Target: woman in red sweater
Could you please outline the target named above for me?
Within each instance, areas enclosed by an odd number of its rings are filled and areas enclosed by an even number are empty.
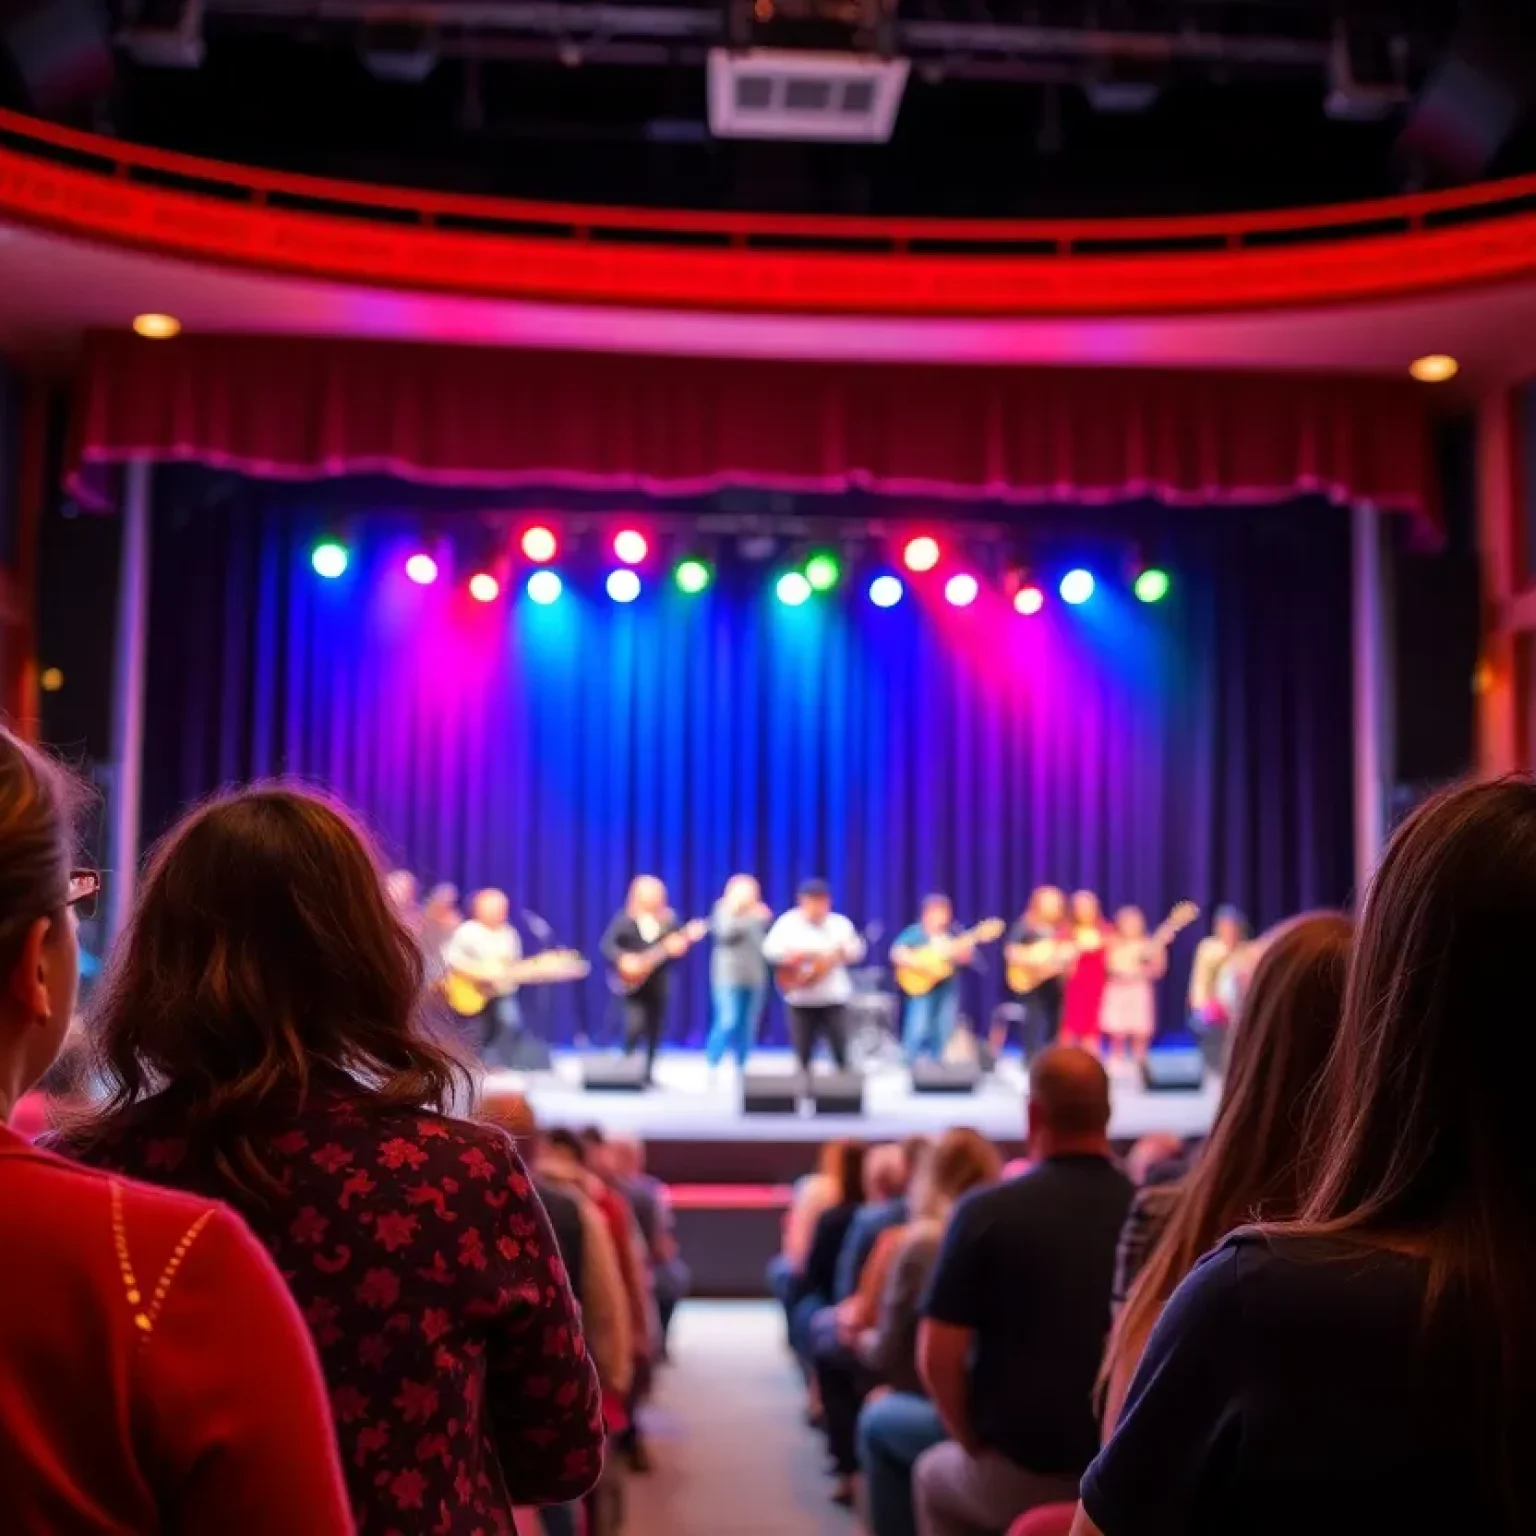
[[[319,1373],[303,1324],[269,1258],[236,1217],[223,1207],[77,1167],[35,1149],[5,1124],[11,1111],[58,1055],[74,1008],[78,975],[76,910],[96,898],[95,872],[70,870],[76,785],[65,773],[0,729],[0,1254],[0,1530],[65,1536],[208,1531],[255,1536],[276,1532],[342,1536],[353,1530]]]
[[[312,792],[267,786],[203,806],[172,832],[151,860],[132,927],[106,980],[94,1027],[109,1096],[91,1121],[68,1132],[65,1149],[82,1161],[230,1201],[274,1257],[318,1344],[358,1527],[365,1536],[487,1536],[512,1529],[512,1507],[580,1498],[601,1471],[603,1432],[598,1385],[547,1219],[511,1142],[502,1131],[447,1115],[471,1090],[463,1064],[423,1029],[421,951],[388,902],[369,844],[345,812]]]

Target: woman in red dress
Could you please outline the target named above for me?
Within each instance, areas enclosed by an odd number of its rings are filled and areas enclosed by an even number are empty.
[[[68,1134],[68,1150],[84,1161],[232,1203],[277,1261],[319,1348],[358,1528],[363,1535],[488,1536],[513,1530],[512,1509],[580,1499],[600,1473],[604,1435],[598,1386],[548,1220],[510,1139],[499,1129],[450,1117],[449,1106],[470,1099],[464,1066],[420,1027],[423,963],[419,946],[391,908],[368,844],[345,812],[319,796],[291,788],[258,788],[203,807],[181,823],[154,856],[127,941],[120,946],[96,1024],[109,1095],[95,1119]]]
[[[352,1525],[319,1370],[306,1330],[271,1260],[231,1211],[211,1202],[153,1189],[70,1164],[33,1147],[5,1121],[61,1050],[75,1005],[78,974],[76,911],[95,899],[100,879],[91,871],[70,871],[76,786],[68,775],[0,729],[0,1254],[0,1530],[66,1536],[142,1536],[171,1531],[218,1531],[223,1536],[348,1536]]]
[[[1098,1051],[1100,1032],[1100,1017],[1107,980],[1107,943],[1111,930],[1104,920],[1098,898],[1092,891],[1078,890],[1071,897],[1068,941],[1076,950],[1076,958],[1065,980],[1063,1009],[1058,1043]]]

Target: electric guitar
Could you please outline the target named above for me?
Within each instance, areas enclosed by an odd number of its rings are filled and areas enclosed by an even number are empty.
[[[442,995],[454,1013],[465,1019],[476,1018],[494,1000],[508,995],[522,986],[578,980],[589,974],[590,966],[585,957],[571,949],[551,949],[501,967],[495,980],[474,977],[462,971],[450,969],[442,983]]]
[[[621,954],[608,971],[609,988],[615,995],[626,996],[638,991],[665,962],[678,957],[669,953],[669,946],[682,939],[686,952],[707,935],[709,925],[705,919],[695,918],[642,950]]]
[[[993,942],[1004,933],[1006,925],[1000,918],[990,918],[954,936],[943,935],[909,951],[905,960],[895,968],[895,978],[899,989],[909,997],[924,997],[955,974],[956,966],[952,958],[954,950],[967,944],[974,946]]]

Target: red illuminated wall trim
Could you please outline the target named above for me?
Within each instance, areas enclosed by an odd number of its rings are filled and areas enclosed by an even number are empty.
[[[0,219],[175,257],[307,277],[491,297],[755,312],[955,316],[1149,315],[1378,301],[1453,287],[1518,279],[1536,272],[1536,177],[1379,202],[1215,218],[1096,221],[887,220],[596,208],[460,196],[287,175],[153,150],[0,112]]]

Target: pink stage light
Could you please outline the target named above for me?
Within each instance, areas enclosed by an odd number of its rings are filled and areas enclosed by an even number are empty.
[[[417,552],[409,557],[405,566],[406,574],[411,581],[422,586],[432,585],[437,579],[439,574],[437,562],[432,556],[424,552]]]
[[[500,584],[497,578],[488,572],[480,571],[472,575],[468,584],[470,594],[477,602],[486,603],[494,602],[500,593]]]
[[[613,550],[616,557],[626,565],[638,565],[646,559],[649,553],[649,543],[643,533],[633,529],[624,529],[617,533],[613,540]]]
[[[521,550],[526,559],[535,564],[545,564],[553,560],[558,553],[559,547],[558,539],[552,530],[544,526],[540,525],[531,527],[524,532],[521,539]]]
[[[1043,609],[1045,598],[1042,589],[1035,584],[1027,584],[1019,589],[1013,600],[1013,606],[1019,614],[1027,616],[1038,614]]]
[[[919,536],[908,541],[903,550],[903,563],[910,571],[921,573],[933,570],[940,560],[940,550],[937,540],[928,536]]]
[[[945,585],[944,594],[947,602],[956,607],[966,607],[975,602],[979,592],[979,585],[975,577],[967,573],[959,573],[949,578]]]

